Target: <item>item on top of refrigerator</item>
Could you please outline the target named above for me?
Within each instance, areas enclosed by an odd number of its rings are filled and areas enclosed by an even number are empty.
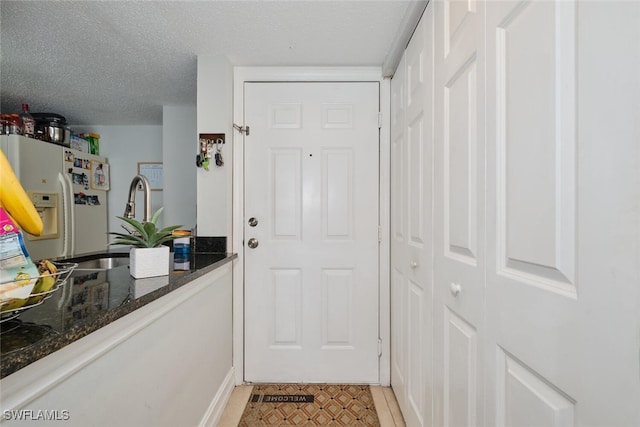
[[[90,154],[99,155],[99,143],[100,135],[96,133],[88,132],[90,133],[84,133],[80,134],[80,136],[87,140],[89,144],[89,152]]]
[[[53,113],[37,112],[39,113],[31,113],[31,114],[36,122],[36,126],[39,123],[54,123],[58,125],[63,126],[68,125],[65,117],[59,114]]]
[[[33,235],[38,236],[42,233],[43,227],[42,220],[29,197],[20,183],[3,151],[0,149],[0,203],[16,222],[20,228]]]
[[[69,131],[67,125],[66,119],[64,116],[54,113],[32,113],[32,115],[35,120],[35,126],[36,138],[48,142],[65,145],[68,145],[68,140],[67,135]]]
[[[72,134],[70,137],[70,148],[86,153],[89,153],[89,143],[90,142],[78,135]]]
[[[23,125],[23,134],[24,136],[33,138],[35,135],[35,120],[29,111],[29,107],[27,103],[22,103],[22,112],[20,115]]]
[[[6,115],[0,113],[0,135],[2,135],[9,134],[9,130],[10,122],[6,117]]]
[[[0,123],[2,126],[1,130],[1,134],[13,134],[22,135],[23,130],[23,126],[22,121],[17,114],[2,114],[0,118]]]

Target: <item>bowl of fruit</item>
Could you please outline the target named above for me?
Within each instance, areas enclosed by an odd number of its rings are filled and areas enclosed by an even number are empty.
[[[0,322],[12,319],[18,316],[23,311],[41,304],[63,285],[77,265],[73,263],[55,262],[45,259],[37,262],[38,276],[34,277],[21,277],[18,279],[26,285],[35,282],[29,294],[23,298],[11,298],[5,299],[0,302]],[[18,283],[15,279],[13,282],[0,283],[0,287]]]

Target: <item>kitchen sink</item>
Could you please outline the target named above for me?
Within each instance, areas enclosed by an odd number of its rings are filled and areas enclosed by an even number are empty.
[[[83,270],[81,271],[91,270],[95,271],[108,270],[116,267],[129,265],[129,253],[104,253],[102,254],[97,254],[89,255],[63,260],[63,262],[71,262],[79,264],[75,269],[76,271]]]

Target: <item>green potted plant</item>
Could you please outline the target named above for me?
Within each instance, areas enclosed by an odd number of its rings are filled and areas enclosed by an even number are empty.
[[[169,247],[162,244],[181,236],[173,235],[173,231],[181,227],[180,225],[169,226],[158,230],[157,222],[163,208],[159,208],[153,215],[150,221],[146,222],[141,222],[133,218],[117,217],[133,228],[129,234],[114,232],[107,233],[116,236],[111,245],[127,245],[132,247],[130,251],[130,274],[136,278],[140,278],[169,275]]]

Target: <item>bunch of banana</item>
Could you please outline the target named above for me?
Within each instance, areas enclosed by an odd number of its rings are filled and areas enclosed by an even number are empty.
[[[37,294],[50,291],[53,287],[56,281],[56,274],[58,270],[56,266],[50,261],[46,259],[38,261],[37,265],[40,276],[37,281],[31,293],[32,294]],[[33,304],[38,302],[43,299],[45,295],[31,296],[27,301],[28,304]]]
[[[39,276],[34,287],[31,291],[32,296],[28,298],[14,298],[0,304],[0,312],[3,313],[12,311],[27,305],[35,304],[41,301],[46,295],[33,295],[50,291],[55,284],[56,280],[57,266],[47,259],[43,259],[37,263]],[[16,276],[12,285],[17,286],[24,286],[33,278],[30,274],[23,272],[19,272]]]
[[[28,233],[33,235],[38,236],[42,233],[43,227],[42,220],[29,197],[21,185],[3,151],[0,149],[0,202],[4,208],[15,221],[19,227]]]
[[[12,311],[25,305],[28,301],[28,299],[18,298],[14,298],[0,304],[0,312],[7,312]],[[31,275],[24,272],[20,272],[15,276],[14,283],[11,285],[18,287],[27,285],[31,279]]]

